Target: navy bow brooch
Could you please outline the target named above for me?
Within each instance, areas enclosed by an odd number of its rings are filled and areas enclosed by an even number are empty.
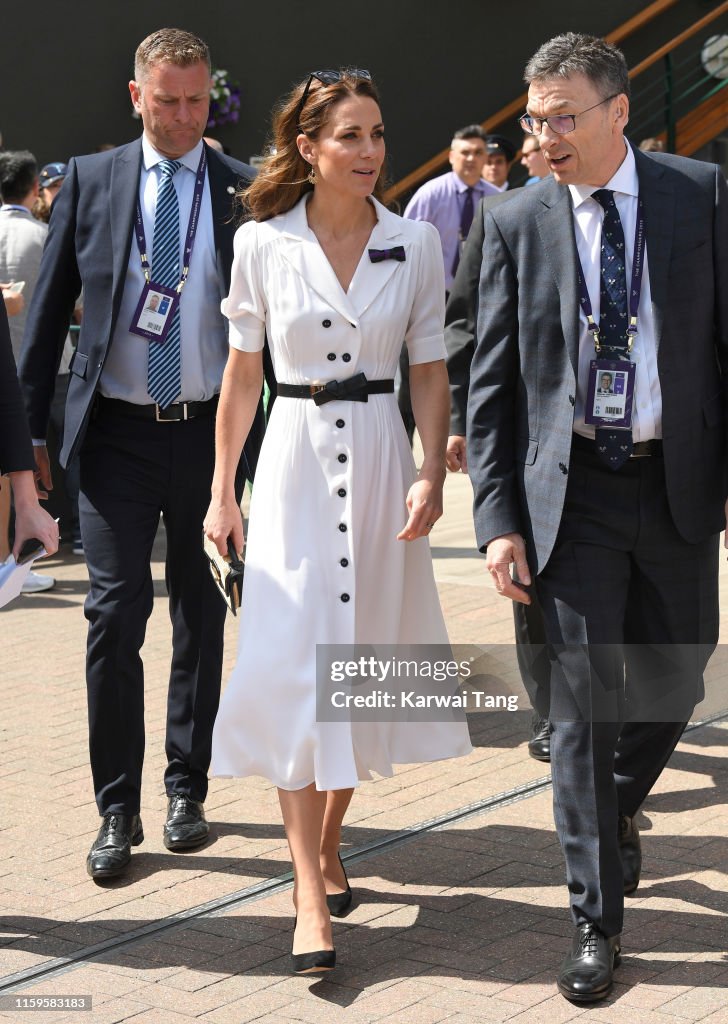
[[[401,262],[406,260],[405,250],[403,246],[395,246],[394,248],[381,250],[373,249],[368,250],[370,261],[374,264],[388,259],[392,259]]]

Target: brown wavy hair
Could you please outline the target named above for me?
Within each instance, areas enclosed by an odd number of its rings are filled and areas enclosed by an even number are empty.
[[[296,143],[297,137],[301,131],[311,140],[315,140],[327,122],[333,107],[350,96],[367,96],[380,105],[379,95],[372,79],[360,77],[350,69],[341,69],[341,79],[327,86],[315,79],[311,83],[303,110],[298,111],[308,78],[299,83],[278,104],[273,114],[272,136],[267,147],[268,155],[252,183],[237,195],[243,207],[243,219],[266,220],[291,209],[306,192],[312,191],[314,186],[306,179],[311,167],[301,156]],[[385,169],[383,165],[372,193],[379,199],[385,187]]]

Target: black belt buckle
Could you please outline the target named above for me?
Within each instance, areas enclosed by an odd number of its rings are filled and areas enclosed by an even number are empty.
[[[155,418],[157,422],[174,422],[187,421],[189,417],[188,414],[188,403],[184,402],[171,405],[165,409],[161,409],[159,405],[155,403]],[[177,408],[183,409],[183,415],[167,415],[171,410]]]
[[[634,458],[655,457],[659,458],[663,456],[663,447],[661,439],[648,439],[647,441],[635,442],[633,452],[630,458]]]

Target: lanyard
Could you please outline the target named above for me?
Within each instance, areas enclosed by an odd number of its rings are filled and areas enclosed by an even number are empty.
[[[631,284],[629,304],[627,335],[627,353],[631,352],[637,330],[637,321],[641,290],[645,248],[645,224],[643,202],[639,195],[635,233]],[[579,301],[587,321],[587,326],[592,335],[596,352],[600,353],[599,328],[594,319],[591,301],[587,290],[582,265],[577,251],[577,271],[579,286]]]
[[[17,211],[28,214],[32,216],[31,211],[27,209],[27,207],[17,204],[5,203],[0,206],[0,211]]]
[[[181,293],[187,279],[198,223],[204,187],[206,170],[206,152],[203,144],[202,152],[197,171],[192,204],[186,237],[183,259],[183,267],[180,280],[176,288],[177,293]],[[135,226],[135,233],[143,270],[147,283],[151,283],[151,274],[152,268],[148,259],[146,242],[141,204],[137,195]]]

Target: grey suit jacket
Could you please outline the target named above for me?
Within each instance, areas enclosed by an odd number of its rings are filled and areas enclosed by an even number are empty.
[[[474,513],[477,542],[482,551],[493,538],[516,531],[525,537],[532,572],[540,572],[550,556],[561,520],[569,468],[576,389],[579,327],[575,237],[570,192],[550,178],[486,213],[476,350],[472,361],[467,423],[469,473],[474,487]],[[678,156],[634,153],[645,211],[649,270],[663,407],[663,445],[668,498],[675,527],[687,542],[697,542],[723,528],[726,491],[726,405],[728,378],[728,188],[719,167]]]
[[[84,312],[78,346],[71,365],[61,462],[65,466],[81,445],[93,405],[98,382],[114,332],[126,277],[142,157],[141,139],[111,151],[72,159],[62,188],[54,204],[38,284],[29,311],[19,369],[32,437],[45,438],[57,370],[74,304],[83,284]],[[255,174],[252,168],[206,147],[220,299],[228,294],[236,228],[233,192]],[[261,405],[244,449],[252,477],[263,432],[263,414]]]
[[[475,346],[479,283],[482,265],[485,228],[485,218],[487,211],[519,194],[520,189],[510,189],[505,192],[485,197],[478,204],[470,231],[464,246],[446,308],[444,340],[447,352],[446,362],[451,396],[450,434],[464,436],[466,432],[466,419],[471,363]]]

